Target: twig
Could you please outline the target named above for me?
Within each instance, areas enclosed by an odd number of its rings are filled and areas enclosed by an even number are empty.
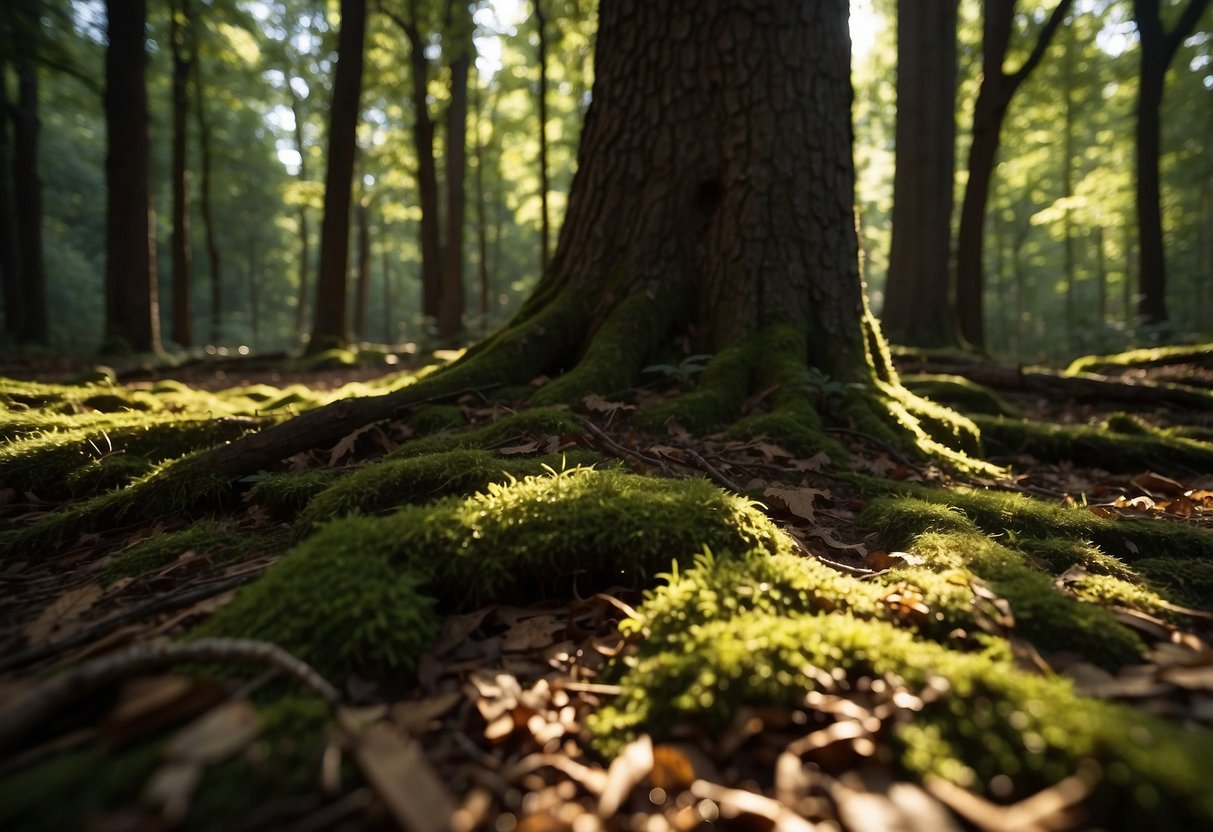
[[[890,444],[876,437],[861,431],[847,428],[835,427],[824,427],[825,432],[851,436],[863,439],[877,446],[887,453],[896,461],[908,468],[919,471],[919,466],[909,460]]]
[[[253,640],[214,638],[191,642],[148,646],[138,646],[85,663],[47,681],[30,691],[13,706],[0,714],[0,750],[7,750],[63,706],[89,693],[130,675],[145,673],[184,662],[201,661],[239,662],[268,666],[288,674],[336,708],[342,701],[337,690],[308,665],[273,643]]]
[[[577,414],[571,415],[610,451],[616,456],[622,458],[628,458],[658,467],[663,473],[668,475],[668,469],[662,460],[647,456],[639,452],[627,448],[617,443],[589,420]]]
[[[682,450],[696,467],[708,474],[713,481],[730,491],[740,494],[743,490],[740,486],[733,482],[693,449],[684,447]]]
[[[20,668],[105,636],[124,625],[159,613],[174,610],[242,586],[256,577],[258,573],[247,573],[226,580],[213,583],[194,590],[163,598],[103,620],[62,640],[17,652],[0,660],[0,673]]]

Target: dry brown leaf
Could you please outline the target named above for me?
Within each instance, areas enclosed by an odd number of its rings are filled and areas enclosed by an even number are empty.
[[[422,699],[397,702],[390,707],[391,718],[401,728],[414,735],[434,730],[437,726],[437,720],[449,712],[465,698],[461,691],[451,691]]]
[[[583,403],[587,411],[612,415],[619,411],[627,411],[636,410],[635,406],[623,402],[611,401],[597,394],[589,394],[582,399]]]
[[[1180,483],[1170,478],[1152,472],[1148,472],[1132,480],[1131,483],[1150,496],[1169,496],[1173,497],[1182,496],[1187,489]]]
[[[805,536],[819,539],[831,548],[838,550],[848,550],[857,552],[861,556],[866,555],[867,551],[866,547],[861,544],[847,544],[837,539],[832,529],[825,527],[815,527],[802,530]]]
[[[237,699],[216,707],[175,734],[166,745],[163,753],[167,759],[207,766],[220,762],[246,746],[257,734],[260,729],[260,719],[254,707],[247,699]]]
[[[377,430],[377,424],[371,423],[355,430],[339,441],[330,452],[328,466],[333,467],[346,458],[353,455],[359,437],[373,430]]]
[[[98,583],[92,583],[66,591],[47,607],[25,630],[26,637],[32,645],[40,645],[52,640],[58,640],[68,637],[80,629],[80,617],[92,607],[105,593]]]
[[[450,828],[457,806],[445,785],[433,770],[418,742],[401,734],[385,722],[372,726],[358,738],[354,755],[363,774],[399,826],[409,832],[443,832]]]
[[[191,716],[219,702],[224,696],[223,688],[213,680],[175,675],[165,675],[156,677],[136,679],[126,684],[116,705],[106,716],[101,726],[101,733],[109,747],[121,746],[154,732],[183,718]]]
[[[533,440],[531,441],[497,449],[498,453],[504,456],[517,455],[535,452],[540,446],[538,441]]]
[[[478,629],[489,614],[494,611],[494,607],[485,607],[470,613],[447,616],[444,620],[439,639],[430,652],[434,655],[441,655],[451,650],[463,642],[474,632]]]
[[[811,488],[792,488],[776,486],[772,486],[765,489],[762,495],[771,499],[777,506],[786,510],[796,516],[812,522],[816,517],[815,501],[819,498],[828,498],[828,492]]]
[[[616,814],[634,788],[652,771],[654,764],[653,746],[649,735],[644,735],[627,745],[611,763],[608,769],[606,782],[599,801],[598,814],[600,818],[609,818]]]
[[[555,635],[565,628],[565,623],[551,615],[539,615],[521,621],[508,629],[503,638],[502,649],[506,651],[519,652],[541,649],[549,646],[556,642]]]
[[[686,789],[698,778],[694,765],[686,753],[677,746],[669,744],[660,744],[653,748],[654,765],[650,776],[653,785],[668,792],[673,792]]]

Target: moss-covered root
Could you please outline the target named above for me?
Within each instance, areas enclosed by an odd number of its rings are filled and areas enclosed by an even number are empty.
[[[101,575],[104,584],[125,577],[138,577],[162,568],[188,552],[207,558],[214,566],[240,561],[256,553],[266,553],[282,545],[278,540],[263,535],[235,529],[210,520],[205,520],[193,524],[183,529],[143,540],[117,554],[106,566]]]
[[[979,414],[993,416],[1021,417],[1022,413],[989,388],[957,375],[924,375],[902,376],[902,382],[905,387],[917,395],[966,414]]]
[[[469,498],[447,498],[425,506],[410,506],[386,517],[346,519],[330,523],[283,558],[276,566],[200,629],[197,634],[255,637],[273,641],[337,680],[352,671],[383,680],[410,671],[439,628],[439,612],[495,601],[524,600],[620,582],[639,583],[676,561],[687,562],[706,545],[717,553],[775,552],[791,544],[754,505],[699,480],[665,481],[608,471],[574,470],[557,475],[529,478],[505,485],[489,485],[486,492]]]
[[[722,726],[741,704],[797,705],[826,679],[846,690],[864,689],[863,679],[881,679],[914,692],[933,691],[919,711],[905,711],[893,730],[894,748],[903,767],[921,776],[935,775],[984,791],[997,779],[1001,798],[1021,798],[1081,770],[1096,778],[1090,806],[1095,826],[1113,823],[1120,828],[1203,828],[1213,821],[1213,736],[1204,730],[1181,731],[1134,710],[1075,696],[1066,680],[1023,673],[1001,647],[980,653],[961,653],[882,621],[860,620],[846,613],[786,615],[745,608],[692,627],[676,627],[643,641],[618,678],[625,692],[594,718],[590,727],[608,752],[639,731],[666,738],[687,718]],[[639,611],[639,626],[652,620],[648,604]]]

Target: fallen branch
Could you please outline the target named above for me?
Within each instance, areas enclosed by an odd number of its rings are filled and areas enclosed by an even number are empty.
[[[7,751],[36,728],[41,722],[69,703],[93,691],[111,684],[127,676],[155,671],[184,662],[238,662],[267,666],[291,676],[335,708],[340,705],[341,697],[335,688],[308,665],[273,643],[251,640],[214,638],[182,643],[134,647],[87,662],[43,683],[27,693],[13,706],[0,713],[0,751]]]

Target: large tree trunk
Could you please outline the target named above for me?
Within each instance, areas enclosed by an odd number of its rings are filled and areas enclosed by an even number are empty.
[[[330,110],[329,145],[314,321],[308,352],[315,353],[347,342],[346,319],[346,295],[352,179],[356,150],[356,128],[359,115],[366,19],[366,0],[342,0],[337,64]]]
[[[38,44],[41,30],[38,3],[34,0],[23,0],[20,9],[23,43],[16,62],[18,89],[18,97],[13,115],[14,125],[14,159],[13,174],[22,304],[18,341],[28,344],[44,344],[48,342],[49,329],[43,244],[42,184],[38,171],[39,123],[38,106]]]
[[[1161,150],[1159,114],[1163,97],[1166,72],[1179,46],[1195,26],[1210,0],[1189,0],[1171,32],[1165,30],[1160,19],[1159,0],[1133,0],[1133,10],[1141,43],[1136,132],[1137,191],[1136,198],[1139,233],[1139,314],[1148,323],[1161,323],[1168,319],[1166,292],[1167,279],[1163,233],[1159,165]]]
[[[474,183],[476,194],[475,198],[478,276],[478,314],[480,321],[481,336],[487,335],[489,326],[488,317],[490,288],[485,200],[484,171],[485,159],[484,144],[480,129],[483,117],[478,74],[477,84],[473,86],[474,137],[474,156],[476,163]]]
[[[145,0],[107,0],[109,46],[106,53],[106,80],[105,107],[107,130],[107,247],[104,351],[159,351],[160,341],[152,213],[150,197],[150,144],[145,77]]]
[[[1064,40],[1063,67],[1063,86],[1062,197],[1064,201],[1063,218],[1063,269],[1065,277],[1065,326],[1067,346],[1072,353],[1075,349],[1078,337],[1077,302],[1077,263],[1071,205],[1074,189],[1075,122],[1074,87],[1075,35],[1071,26]]]
[[[192,26],[190,0],[179,0],[170,5],[170,43],[173,70],[172,79],[172,232],[171,237],[173,297],[172,308],[173,340],[183,348],[192,347],[192,274],[187,156],[188,134],[188,89],[192,60],[185,43],[188,29]]]
[[[465,298],[463,282],[465,203],[466,146],[467,142],[468,78],[471,59],[470,33],[463,33],[468,22],[454,17],[447,25],[448,48],[454,51],[449,63],[450,79],[450,100],[448,104],[446,123],[446,155],[447,220],[438,326],[439,337],[449,342],[461,332]],[[447,10],[453,12],[457,2],[450,0]]]
[[[982,51],[982,80],[975,105],[968,167],[969,173],[963,199],[957,242],[957,268],[956,301],[961,337],[970,344],[979,347],[984,346],[983,275],[983,246],[985,213],[1000,139],[1001,125],[1008,106],[1016,90],[1040,62],[1048,45],[1072,4],[1072,0],[1060,0],[1038,35],[1033,50],[1019,70],[1010,75],[1003,69],[1013,29],[1016,0],[986,0],[984,7]]]
[[[201,76],[200,62],[195,58],[194,72],[195,112],[199,134],[201,166],[200,199],[210,271],[210,332],[209,339],[212,344],[219,344],[222,335],[223,297],[222,254],[218,244],[213,206],[212,185],[213,154],[211,129],[204,99],[204,89]]]
[[[540,275],[547,271],[550,252],[550,225],[548,201],[549,194],[547,125],[548,121],[547,108],[547,22],[543,11],[542,0],[533,0],[533,7],[538,38],[536,59],[539,73],[539,80],[537,93],[539,126],[538,131],[541,212],[540,258]]]
[[[895,342],[924,347],[958,346],[958,340],[953,309],[949,298],[951,223],[954,181],[956,58],[956,24],[958,0],[941,0],[933,3],[901,3],[898,8],[898,46],[896,156],[890,261],[882,323],[887,335]]]

